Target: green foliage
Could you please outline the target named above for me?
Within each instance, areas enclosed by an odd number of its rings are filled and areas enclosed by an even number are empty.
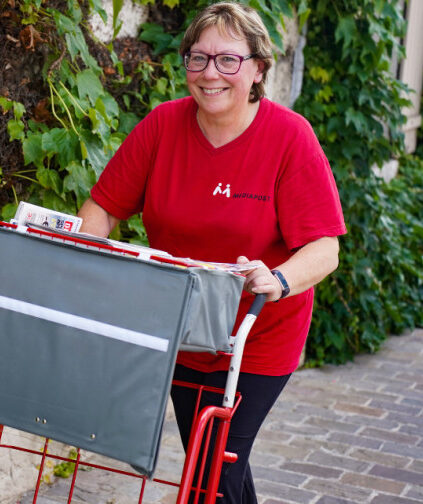
[[[8,112],[13,110],[13,119],[8,120],[7,129],[9,134],[10,140],[22,140],[24,137],[24,132],[25,126],[22,118],[25,112],[25,108],[21,103],[15,102],[4,97],[0,96],[0,106],[4,113]]]
[[[342,363],[363,351],[376,351],[388,333],[396,333],[423,323],[421,307],[423,299],[423,247],[422,232],[423,210],[423,163],[416,158],[404,157],[403,136],[400,128],[404,123],[402,108],[409,102],[405,99],[404,86],[390,73],[390,61],[394,50],[400,57],[404,52],[398,41],[403,38],[405,26],[399,0],[377,1],[364,0],[342,1],[313,0],[309,2],[311,13],[308,24],[307,45],[305,49],[305,78],[302,94],[296,104],[296,109],[310,120],[332,165],[340,192],[348,233],[341,241],[341,256],[339,269],[316,288],[315,314],[307,346],[308,365],[319,365],[325,362]],[[391,158],[400,156],[400,176],[387,184],[375,176],[373,169]]]
[[[126,93],[122,92],[131,80],[132,75],[125,75],[121,63],[110,45],[108,49],[118,77],[110,81],[90,51],[88,28],[85,23],[86,13],[77,2],[68,0],[62,11],[49,6],[48,2],[22,0],[19,4],[22,15],[21,24],[30,24],[41,33],[44,26],[48,25],[48,57],[43,70],[43,75],[48,93],[48,108],[53,120],[48,123],[34,121],[21,104],[0,96],[0,108],[9,118],[7,127],[10,141],[21,141],[24,164],[28,169],[13,172],[10,176],[17,180],[24,178],[32,183],[29,188],[31,202],[74,214],[88,196],[91,188],[100,175],[105,165],[137,122],[159,103],[185,95],[185,80],[177,51],[178,37],[165,32],[155,24],[155,31],[145,38],[152,46],[157,61],[140,60],[134,72],[139,82],[139,88]],[[12,184],[13,201],[1,208],[0,217],[8,220],[13,214],[18,201],[17,192]],[[123,226],[127,233],[127,238],[145,242],[145,233],[142,226]],[[116,36],[120,27],[118,15],[122,5],[122,1],[114,1],[113,28]],[[88,6],[105,20],[107,16],[98,0],[91,0]],[[160,34],[165,35],[167,47],[160,46]],[[0,177],[0,184],[5,184],[5,180]]]
[[[75,468],[75,463],[73,462],[67,461],[59,463],[53,468],[53,473],[56,477],[67,478],[74,474]],[[68,458],[76,461],[77,457],[77,452],[74,448],[69,451]]]

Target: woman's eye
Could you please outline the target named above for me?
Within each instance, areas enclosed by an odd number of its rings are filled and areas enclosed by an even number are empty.
[[[226,55],[224,55],[220,57],[220,62],[225,64],[229,64],[234,63],[237,61],[235,57]]]
[[[201,55],[191,55],[191,58],[192,62],[197,63],[204,63],[206,61],[206,57]]]

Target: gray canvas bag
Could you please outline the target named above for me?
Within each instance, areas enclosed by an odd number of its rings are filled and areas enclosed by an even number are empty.
[[[229,350],[228,339],[235,320],[243,284],[243,278],[223,272],[193,268],[183,269],[62,244],[0,227],[0,423],[54,439],[130,463],[150,477],[153,473],[157,458],[162,426],[178,348],[204,351]]]

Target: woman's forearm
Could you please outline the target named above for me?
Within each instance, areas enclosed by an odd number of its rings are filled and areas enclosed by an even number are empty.
[[[309,243],[302,247],[292,256],[285,262],[272,269],[278,269],[285,278],[290,289],[289,296],[299,294],[320,282],[324,278],[338,267],[338,260],[339,246],[337,237],[324,237]],[[259,266],[258,267],[246,272],[246,279],[244,288],[249,292],[254,294],[267,293],[267,301],[275,301],[280,298],[282,291],[282,286],[280,281],[274,276],[266,265],[261,261],[253,261],[250,263]],[[237,261],[240,264],[247,264],[250,262],[247,257],[241,255]]]
[[[77,215],[83,219],[80,232],[88,233],[96,236],[107,237],[114,228],[119,223],[119,219],[111,215],[100,206],[91,198],[87,199],[84,203]]]
[[[339,245],[337,237],[323,237],[302,247],[287,261],[276,268],[283,274],[290,288],[290,296],[298,294],[317,284],[338,267],[338,263]]]

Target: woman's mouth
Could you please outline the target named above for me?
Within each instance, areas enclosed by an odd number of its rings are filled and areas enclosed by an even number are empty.
[[[227,88],[208,88],[202,87],[201,89],[204,94],[208,96],[211,96],[219,94],[223,92]]]

